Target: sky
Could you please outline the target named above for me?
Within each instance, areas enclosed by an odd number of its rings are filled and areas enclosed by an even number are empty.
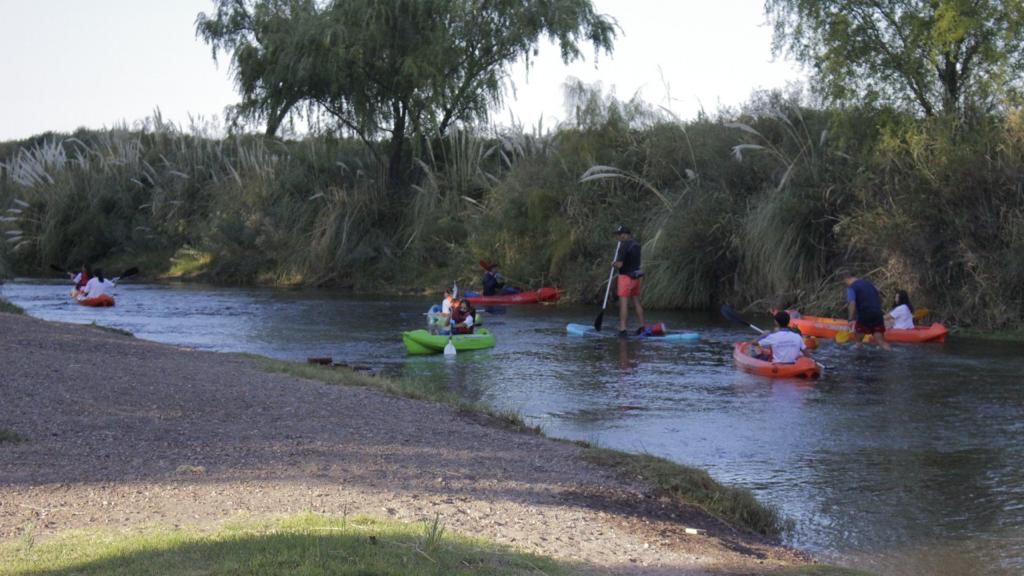
[[[238,101],[225,55],[214,62],[209,47],[196,37],[194,24],[197,13],[212,10],[212,0],[0,0],[0,141],[23,138],[47,131],[71,132],[79,127],[100,128],[122,123],[133,124],[159,108],[164,118],[187,126],[191,117],[215,122],[223,117],[225,107]],[[494,122],[507,124],[512,119],[531,127],[542,118],[547,127],[564,118],[562,87],[568,77],[600,85],[625,101],[637,93],[652,104],[665,107],[684,119],[694,118],[701,109],[713,114],[721,107],[742,105],[756,89],[781,88],[804,77],[796,65],[773,58],[770,49],[771,31],[764,21],[762,0],[593,0],[598,12],[614,17],[621,29],[613,54],[595,56],[588,45],[585,61],[565,66],[555,47],[543,42],[529,70],[520,62],[510,70],[510,91],[501,109],[495,111]]]

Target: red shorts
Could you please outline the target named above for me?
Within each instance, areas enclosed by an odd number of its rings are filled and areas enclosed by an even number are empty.
[[[639,278],[635,279],[625,275],[618,275],[616,294],[620,297],[636,297],[641,295],[641,279]]]
[[[859,321],[855,322],[855,332],[861,334],[885,333],[886,329],[884,323],[880,324],[864,324]]]

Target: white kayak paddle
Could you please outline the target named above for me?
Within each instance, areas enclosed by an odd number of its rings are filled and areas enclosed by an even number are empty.
[[[444,349],[444,355],[447,357],[451,357],[456,355],[457,353],[456,349],[452,340],[455,328],[455,324],[453,320],[451,323],[448,341]]]

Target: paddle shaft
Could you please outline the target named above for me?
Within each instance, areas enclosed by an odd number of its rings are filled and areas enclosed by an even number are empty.
[[[617,260],[622,241],[618,241],[616,245],[615,253],[613,257],[612,265],[609,274],[606,287],[606,291],[601,310],[594,324],[595,330],[599,332],[603,323],[603,318],[604,312],[607,306],[612,281],[615,270],[615,263]]]
[[[615,270],[614,264],[617,259],[619,251],[621,245],[621,241],[619,241],[616,246],[615,253],[607,282],[606,291],[604,298],[602,307],[602,311],[606,309],[609,296],[610,292],[611,284]]]

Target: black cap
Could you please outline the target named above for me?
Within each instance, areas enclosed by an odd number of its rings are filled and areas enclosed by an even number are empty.
[[[630,230],[627,226],[621,225],[616,229],[615,234],[631,234]]]

